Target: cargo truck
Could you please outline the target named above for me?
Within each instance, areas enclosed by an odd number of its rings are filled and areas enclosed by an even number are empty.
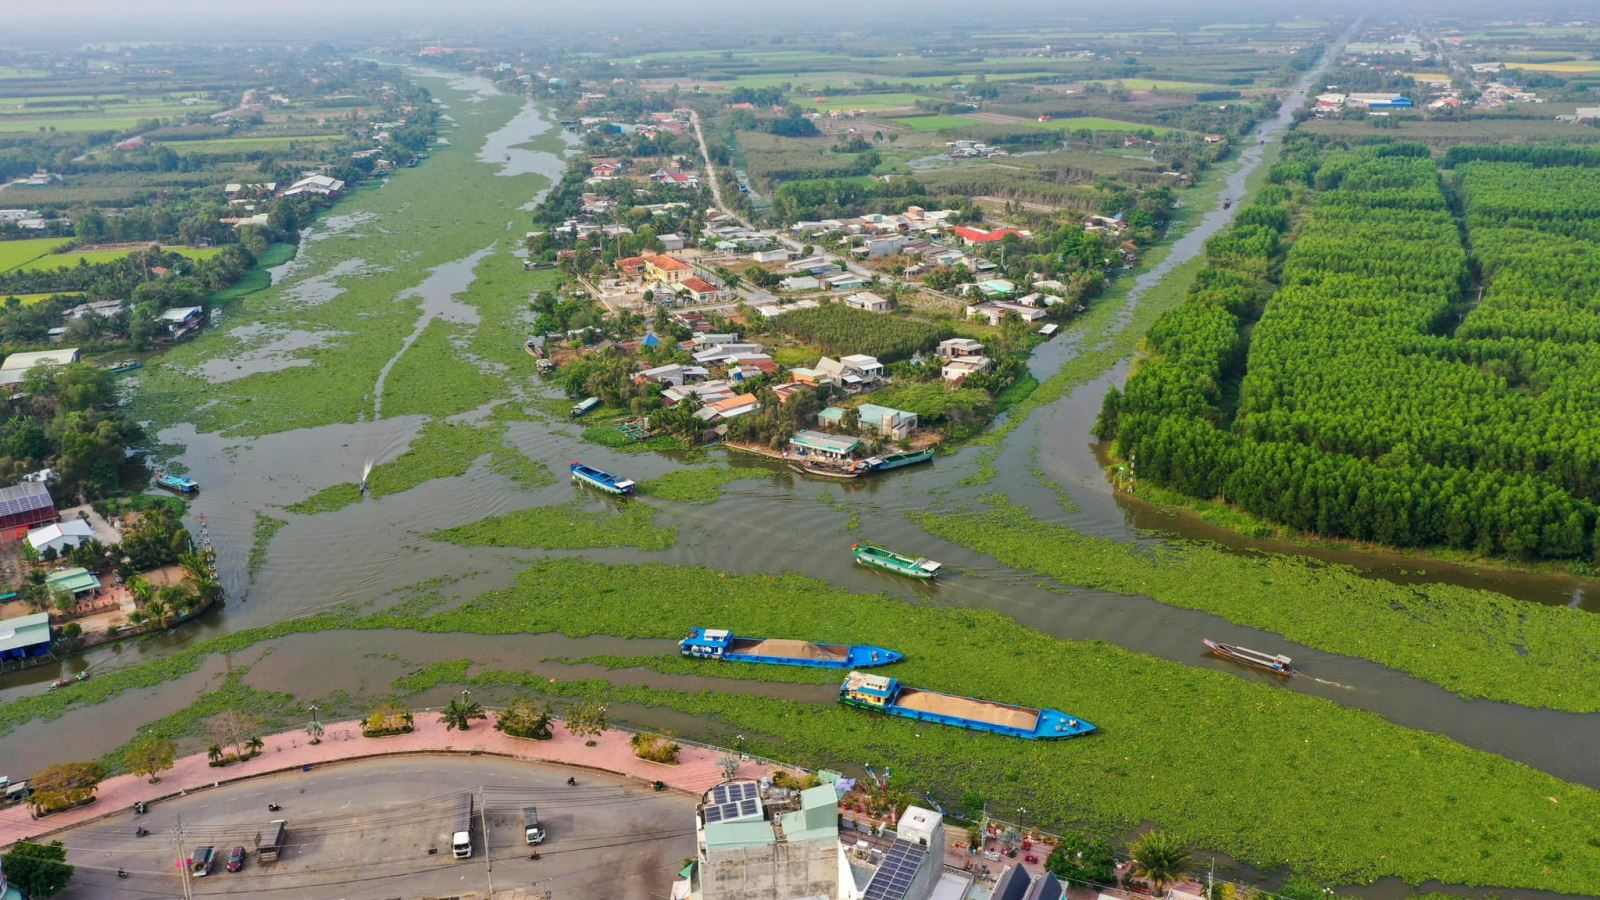
[[[473,851],[470,832],[473,813],[473,794],[464,794],[458,800],[452,826],[451,843],[454,856],[458,859],[471,858]]]
[[[258,861],[262,863],[275,862],[283,850],[286,840],[286,820],[273,820],[266,831],[267,841],[258,848]]]
[[[525,837],[527,845],[535,845],[543,843],[546,837],[546,833],[539,821],[536,807],[530,806],[523,808],[525,827]]]

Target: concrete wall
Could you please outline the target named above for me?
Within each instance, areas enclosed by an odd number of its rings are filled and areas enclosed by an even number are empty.
[[[703,900],[832,900],[838,896],[841,850],[837,840],[794,843],[784,842],[755,847],[711,851],[702,876]]]

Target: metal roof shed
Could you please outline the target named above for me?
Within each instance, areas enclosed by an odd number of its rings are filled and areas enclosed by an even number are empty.
[[[35,526],[57,520],[58,515],[47,487],[40,482],[24,482],[0,489],[0,529]]]
[[[37,613],[29,615],[0,621],[0,660],[22,659],[43,655],[50,651],[49,613]]]

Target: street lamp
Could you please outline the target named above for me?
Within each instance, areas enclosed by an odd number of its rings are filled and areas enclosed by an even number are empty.
[[[1017,809],[1018,817],[1018,828],[1019,832],[1024,831],[1024,818],[1027,811],[1024,807],[1020,807]]]

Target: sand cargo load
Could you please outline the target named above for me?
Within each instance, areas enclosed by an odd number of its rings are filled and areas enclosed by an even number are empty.
[[[786,639],[741,638],[724,629],[694,629],[680,644],[680,652],[687,657],[727,661],[818,668],[851,669],[887,665],[900,661],[903,657],[901,653],[874,646],[813,643],[809,641]]]
[[[843,704],[917,720],[1032,740],[1057,739],[1081,736],[1097,730],[1095,725],[1056,710],[1031,708],[906,687],[888,676],[851,671],[841,686],[838,700]]]

